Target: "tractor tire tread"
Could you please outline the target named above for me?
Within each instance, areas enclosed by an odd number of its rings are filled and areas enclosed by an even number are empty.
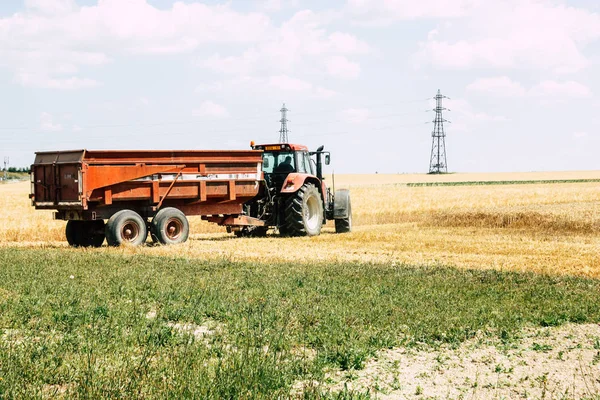
[[[292,236],[305,236],[311,234],[307,230],[304,222],[303,209],[305,202],[304,200],[307,195],[314,195],[319,193],[315,185],[311,183],[305,183],[297,192],[286,200],[284,208],[284,222],[279,229],[281,234]],[[311,233],[314,235],[320,233],[320,225],[316,233]]]

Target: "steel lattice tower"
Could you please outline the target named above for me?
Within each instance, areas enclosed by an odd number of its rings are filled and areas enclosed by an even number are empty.
[[[279,139],[279,143],[288,143],[289,138],[288,137],[287,121],[288,122],[287,116],[287,112],[289,111],[286,107],[284,102],[283,106],[280,111],[281,113],[281,127],[279,132],[280,134]]]
[[[442,112],[447,109],[442,106],[442,99],[448,99],[448,97],[442,95],[439,89],[434,99],[436,100],[436,106],[434,110],[436,114],[434,121],[434,128],[432,134],[432,145],[429,170],[429,174],[436,174],[447,173],[447,166],[445,142],[445,135],[443,122],[449,122],[442,117]]]
[[[10,158],[6,157],[4,159],[4,178],[6,181],[7,177],[7,173],[8,169],[9,159]]]

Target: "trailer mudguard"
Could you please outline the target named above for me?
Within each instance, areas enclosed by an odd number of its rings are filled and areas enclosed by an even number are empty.
[[[349,214],[350,195],[350,191],[347,189],[340,189],[335,191],[334,206],[334,219],[341,219],[348,218]]]

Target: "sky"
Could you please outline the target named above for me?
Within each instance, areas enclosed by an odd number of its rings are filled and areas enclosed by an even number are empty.
[[[281,104],[288,106],[289,141],[315,148],[322,144],[332,153],[330,170],[340,173],[405,173],[428,172],[433,128],[435,94],[439,88],[446,97],[444,112],[448,169],[453,172],[492,172],[582,170],[600,170],[600,3],[596,0],[334,0],[184,0],[0,0],[0,158],[9,157],[11,166],[28,166],[33,162],[35,151],[77,149],[247,149],[251,140],[261,144],[278,141]]]

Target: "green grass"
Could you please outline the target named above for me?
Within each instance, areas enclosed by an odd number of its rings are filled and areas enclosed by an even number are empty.
[[[0,367],[0,398],[36,398],[63,393],[65,397],[119,398],[287,398],[294,381],[323,379],[323,368],[360,369],[377,350],[402,345],[459,343],[483,330],[508,340],[525,325],[546,326],[570,322],[600,322],[600,281],[491,271],[465,271],[442,267],[419,267],[361,264],[276,264],[221,261],[217,262],[162,257],[110,255],[102,252],[67,249],[28,250],[0,248]],[[204,324],[209,320],[221,327],[203,341],[169,326],[169,322]],[[322,393],[317,385],[305,398],[355,398],[369,395],[356,393]],[[146,318],[150,310],[156,311],[156,318]]]
[[[530,184],[550,184],[573,183],[593,183],[600,182],[600,179],[570,179],[568,180],[526,180],[504,181],[475,181],[453,182],[429,182],[413,183],[401,184],[410,187],[421,187],[444,186],[458,186],[503,185]]]

